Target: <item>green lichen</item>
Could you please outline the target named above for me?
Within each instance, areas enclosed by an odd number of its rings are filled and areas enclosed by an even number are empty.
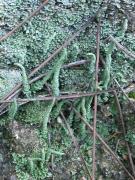
[[[57,102],[56,106],[54,107],[51,113],[51,117],[52,119],[56,119],[59,115],[63,106],[66,102],[64,101],[59,101],[61,102]]]
[[[89,81],[90,90],[94,92],[96,88],[95,85],[95,72],[96,62],[96,58],[95,54],[91,53],[89,53],[88,52],[87,57],[90,62],[90,66],[89,64],[88,71],[89,71],[88,74],[90,77],[90,83]],[[93,102],[93,97],[91,96],[92,97],[87,97],[86,100],[86,106],[87,118],[88,122],[92,117],[91,106],[92,100]]]
[[[64,62],[66,61],[67,57],[67,49],[64,49],[58,61],[58,63],[57,61],[55,65],[54,69],[55,67],[52,83],[52,87],[53,95],[55,96],[59,96],[60,92],[59,87],[60,86],[59,83],[59,78],[60,70]]]
[[[107,90],[110,80],[111,70],[112,55],[112,53],[114,49],[115,45],[112,41],[108,47],[106,54],[106,62],[104,71],[103,76],[103,89]]]
[[[14,120],[14,118],[16,114],[18,109],[18,105],[16,99],[14,99],[13,103],[10,104],[8,113],[9,117],[10,120]]]
[[[19,67],[22,71],[22,75],[23,85],[23,91],[25,95],[29,98],[31,95],[30,87],[28,79],[26,72],[26,71],[23,65],[19,63],[15,63],[15,65]]]
[[[55,103],[55,98],[50,102],[48,104],[45,108],[45,116],[43,122],[43,134],[46,134],[47,132],[47,125],[49,120],[50,114]]]
[[[112,54],[115,48],[115,44],[114,42],[110,42],[110,43],[107,48],[106,53],[106,59],[105,66],[103,74],[103,80],[102,85],[103,83],[103,89],[107,90],[108,86],[110,82],[111,73],[112,59]],[[128,26],[128,21],[129,20],[125,19],[123,24],[122,27],[121,31],[118,33],[118,37],[115,39],[119,41],[123,39]]]
[[[86,98],[84,98],[86,97],[82,98],[81,103],[81,113],[84,119],[87,120],[87,116],[86,105]],[[86,126],[83,122],[80,127],[81,127],[81,131],[80,131],[82,135],[83,136],[86,132]]]

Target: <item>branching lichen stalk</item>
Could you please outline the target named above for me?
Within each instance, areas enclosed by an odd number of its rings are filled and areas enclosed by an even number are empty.
[[[59,90],[60,92],[59,87],[59,78],[60,70],[64,62],[67,58],[67,49],[64,49],[61,54],[60,58],[56,64],[54,68],[55,68],[54,73],[53,80],[52,81],[52,85],[53,95],[55,96],[59,96]]]
[[[55,103],[55,97],[45,108],[45,115],[43,123],[43,135],[45,133],[46,135],[47,131],[47,125],[49,120],[50,114]]]
[[[12,120],[13,120],[16,114],[18,109],[18,105],[16,100],[15,98],[12,104],[11,102],[11,105],[9,107],[9,114],[8,112],[9,116],[9,119]]]
[[[110,80],[111,69],[112,55],[113,51],[115,48],[115,44],[114,42],[110,42],[110,43],[107,49],[106,54],[106,60],[105,67],[103,73],[103,83],[102,81],[103,85],[103,89],[107,90]],[[118,34],[119,37],[117,37],[118,42],[119,41],[123,38],[128,27],[128,21],[126,18],[124,22],[121,30]]]
[[[31,95],[30,87],[28,79],[26,72],[26,71],[23,65],[19,63],[15,63],[15,65],[19,67],[22,71],[22,74],[23,86],[24,89],[23,90],[24,94],[29,98]]]

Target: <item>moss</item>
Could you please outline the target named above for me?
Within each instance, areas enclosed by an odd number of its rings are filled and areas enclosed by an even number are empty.
[[[34,103],[29,103],[24,106],[21,107],[21,109],[19,109],[19,111],[16,117],[17,120],[28,123],[35,124],[39,124],[43,122],[45,115],[45,109],[46,103],[32,102]]]

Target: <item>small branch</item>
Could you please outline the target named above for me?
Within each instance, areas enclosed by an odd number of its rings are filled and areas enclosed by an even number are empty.
[[[78,142],[75,136],[74,135],[73,131],[70,127],[70,126],[66,120],[66,119],[63,113],[62,112],[60,113],[65,124],[68,130],[73,142],[76,149],[80,155],[81,160],[84,166],[87,171],[87,173],[89,176],[90,180],[92,180],[92,178],[90,174],[89,169],[82,154],[80,151],[80,146],[79,148]]]
[[[130,173],[119,158],[117,156],[114,152],[107,144],[101,137],[97,132],[96,135],[97,137],[106,148],[110,153],[116,160],[126,173],[132,180],[135,180],[135,179]],[[93,132],[93,128],[81,115],[74,107],[73,109],[78,116],[79,118],[80,116],[80,118],[88,128],[91,132]]]
[[[97,91],[99,92],[84,93],[78,93],[66,95],[62,95],[54,97],[55,96],[46,96],[48,95],[44,96],[38,96],[34,98],[28,98],[30,99],[26,98],[23,99],[19,98],[15,100],[18,102],[24,102],[39,101],[49,101],[54,99],[55,98],[56,100],[69,99],[76,99],[82,97],[86,97],[93,96],[105,93],[112,92],[115,90],[113,89],[109,89],[111,90]],[[10,100],[0,100],[0,103],[12,103],[13,101],[13,99],[8,99]]]
[[[63,65],[63,68],[69,68],[78,66],[83,65],[87,63],[89,63],[89,61],[87,60],[82,60],[74,62],[67,64]]]
[[[48,2],[48,0],[45,1],[34,11],[26,18],[12,30],[6,34],[4,36],[0,37],[0,42],[6,39],[14,33],[28,21],[33,17],[36,15],[38,14],[36,13],[40,13],[39,12]]]
[[[115,99],[119,114],[119,118],[121,122],[124,139],[126,136],[126,132],[124,120],[121,108],[118,98],[116,91],[114,91],[114,95]],[[129,159],[132,170],[133,175],[135,176],[135,169],[133,161],[131,154],[131,151],[128,143],[126,140],[125,144],[126,143],[128,154]]]
[[[129,50],[120,44],[114,37],[110,35],[109,38],[109,39],[115,43],[118,48],[119,49],[125,53],[128,57],[135,59],[135,55],[134,52],[129,51]]]
[[[95,95],[94,98],[94,118],[93,122],[94,120],[93,125],[93,159],[92,170],[93,180],[95,180],[96,163],[96,130],[97,114],[97,95]],[[96,58],[96,62],[95,77],[95,88],[97,91],[98,85],[98,76],[99,66],[99,62],[100,46],[100,22],[98,23],[97,32],[97,49]]]

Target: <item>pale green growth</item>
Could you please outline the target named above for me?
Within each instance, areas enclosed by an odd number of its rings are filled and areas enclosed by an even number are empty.
[[[82,115],[85,120],[87,120],[87,116],[86,105],[86,98],[84,98],[86,97],[82,98],[81,103],[81,109]],[[84,123],[82,124],[81,125],[81,131],[82,135],[85,134],[86,126]]]
[[[64,155],[64,153],[62,153],[62,152],[51,149],[50,148],[50,152],[53,154],[62,156],[60,155]]]
[[[59,96],[59,90],[60,92],[59,87],[59,80],[60,70],[63,64],[67,58],[67,49],[65,48],[62,52],[60,57],[54,68],[55,68],[53,77],[52,84],[53,95],[55,96]]]
[[[106,62],[104,71],[103,76],[103,87],[106,91],[107,90],[109,82],[110,82],[110,77],[111,69],[112,53],[114,49],[115,45],[113,42],[111,42],[108,47],[106,54]]]
[[[69,114],[67,121],[70,123],[68,124],[72,124],[73,120],[74,120],[74,116],[75,114],[73,110],[70,112],[70,116]]]
[[[47,125],[49,120],[50,114],[55,103],[55,98],[50,102],[48,102],[48,104],[45,108],[45,115],[43,123],[43,134],[46,134],[47,132]]]
[[[45,148],[42,148],[41,155],[42,163],[46,162],[45,161],[46,156],[46,152]]]
[[[65,101],[63,100],[59,102],[58,102],[55,107],[56,108],[53,108],[51,115],[52,118],[55,119],[57,118],[60,113],[61,110],[63,105],[65,104]]]
[[[45,84],[52,76],[53,70],[50,70],[46,76],[45,74],[45,77],[41,80],[40,80],[33,84],[31,88],[33,93],[34,92],[41,90]]]
[[[33,174],[35,168],[34,163],[32,158],[28,158],[30,170],[31,174]]]
[[[71,56],[72,61],[77,61],[77,58],[80,51],[78,44],[79,43],[74,43],[72,47]]]
[[[89,122],[91,118],[92,120],[92,115],[91,104],[93,100],[93,99],[92,95],[91,97],[88,97],[86,101],[86,107],[87,115],[87,119]]]
[[[23,85],[23,91],[25,95],[29,98],[31,95],[30,86],[28,81],[28,77],[27,76],[26,71],[23,65],[19,63],[15,63],[15,65],[19,67],[22,71],[22,75]]]
[[[85,97],[83,99],[82,97],[81,103],[81,107],[82,115],[86,120],[86,113],[87,115],[86,108],[86,101]]]
[[[96,58],[95,54],[91,53],[87,53],[87,54],[86,58],[90,61],[90,65],[89,68],[90,74],[92,74],[94,78],[95,67],[96,63]],[[91,78],[91,77],[90,76],[90,78]]]
[[[107,90],[110,80],[111,73],[111,69],[112,55],[114,48],[115,50],[115,46],[114,42],[110,42],[110,43],[107,49],[106,54],[106,59],[105,68],[103,74],[103,83],[102,81],[103,85],[103,89]],[[128,27],[128,21],[126,18],[123,24],[122,28],[118,35],[120,36],[116,38],[119,42],[122,38],[124,38],[125,33]]]
[[[120,39],[124,38],[126,30],[127,32],[128,25],[128,21],[129,20],[125,19],[123,24],[121,30],[118,35],[120,36],[116,39],[118,40],[122,40]]]
[[[52,36],[50,36],[49,34],[48,39],[44,46],[46,53],[47,53],[49,49],[53,39],[54,39],[57,34],[55,33],[57,32],[53,32]]]
[[[16,99],[14,99],[13,103],[10,104],[9,109],[8,116],[9,114],[9,119],[12,120],[13,120],[16,114],[18,109],[18,105]]]
[[[54,96],[58,96],[59,94],[59,78],[60,70],[64,62],[67,58],[67,51],[68,50],[64,49],[60,58],[56,63],[53,68],[53,69],[49,71],[47,75],[41,80],[37,82],[33,85],[32,86],[32,91],[35,91],[33,92],[41,90],[46,82],[53,77],[52,84],[52,88]]]
[[[95,54],[91,53],[89,53],[87,54],[87,58],[90,62],[89,71],[89,73],[91,77],[90,76],[91,81],[90,85],[91,89],[89,90],[94,91],[96,89],[95,84],[95,80],[94,82],[95,78],[95,72],[96,62],[96,58]],[[88,120],[90,120],[92,117],[91,109],[91,105],[93,98],[94,97],[87,97],[86,100],[86,109],[87,115],[86,113],[87,119]]]

